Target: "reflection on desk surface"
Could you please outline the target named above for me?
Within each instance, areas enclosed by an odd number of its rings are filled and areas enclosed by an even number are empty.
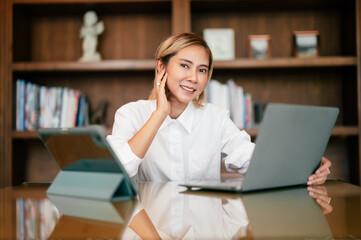
[[[306,187],[291,188],[244,194],[240,195],[215,192],[189,191],[180,187],[175,183],[165,183],[139,184],[140,194],[140,206],[147,213],[147,217],[151,220],[160,237],[164,239],[237,239],[242,238],[265,239],[270,238],[274,239],[317,238],[329,239],[334,235],[342,237],[348,236],[361,238],[361,228],[356,226],[361,226],[360,198],[361,192],[359,187],[337,182],[329,182],[330,193],[337,192],[342,189],[344,193],[342,198],[338,198],[336,193],[332,201],[336,205],[332,211],[327,211],[326,217],[320,204],[310,197]],[[340,200],[342,205],[353,202],[357,204],[348,207],[356,209],[351,219],[347,217],[348,213],[340,206]],[[124,236],[130,239],[139,239],[134,231],[127,229]],[[339,218],[340,211],[344,212],[344,216]],[[329,194],[324,186],[329,201]],[[354,197],[356,201],[349,202]],[[339,225],[348,225],[343,228]]]
[[[331,199],[332,211],[327,211],[325,216],[321,207],[314,199],[310,197],[306,188],[291,188],[238,195],[216,192],[189,191],[175,183],[145,183],[139,184],[140,193],[137,201],[113,203],[81,199],[74,199],[59,197],[48,199],[45,193],[48,186],[22,186],[0,189],[1,219],[7,219],[0,222],[0,238],[14,239],[85,238],[141,239],[149,237],[167,239],[232,239],[249,238],[258,239],[320,238],[325,239],[340,238],[361,239],[361,187],[336,181],[328,181],[324,188]]]
[[[248,218],[239,195],[234,195],[234,199],[226,197],[214,197],[192,194],[183,194],[186,188],[179,187],[177,183],[155,183],[153,184],[139,184],[140,196],[139,194],[140,205],[139,212],[142,208],[148,215],[162,239],[230,239],[235,236],[241,236],[246,233],[248,226]],[[125,239],[138,239],[136,233],[130,229],[127,229],[124,234]]]
[[[321,238],[323,239],[332,238],[332,234],[322,210],[315,200],[310,197],[306,187],[299,188],[294,188],[283,190],[276,190],[249,194],[245,194],[242,198],[250,222],[250,226],[252,230],[252,235],[257,238],[291,239],[300,238]]]
[[[333,236],[320,206],[309,195],[306,187],[235,195],[210,194],[188,191],[182,192],[182,188],[173,183],[145,184],[139,186],[140,192],[141,205],[152,221],[161,238],[166,239],[235,239],[248,237],[259,238],[289,239],[306,237],[317,238],[327,238]],[[126,239],[137,239],[136,235],[130,231],[125,231]]]
[[[120,238],[124,229],[126,228],[131,215],[137,202],[136,200],[130,201],[112,202],[78,198],[53,195],[48,195],[49,199],[53,202],[61,215],[61,216],[52,233],[50,239],[74,238],[78,239],[89,238]]]
[[[17,198],[16,201],[16,235],[15,235],[17,239],[48,239],[60,217],[58,209],[51,203],[49,199],[45,198]]]

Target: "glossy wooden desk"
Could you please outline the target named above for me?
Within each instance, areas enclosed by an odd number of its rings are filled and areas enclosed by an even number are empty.
[[[319,204],[310,196],[306,188],[291,188],[239,195],[215,192],[190,192],[174,183],[151,183],[139,184],[139,199],[134,201],[113,203],[88,200],[84,199],[54,198],[49,199],[46,195],[47,185],[24,185],[0,190],[1,202],[0,239],[31,238],[41,239],[96,238],[138,239],[146,233],[155,230],[155,234],[152,238],[158,236],[164,239],[240,239],[244,238],[277,239],[331,239],[335,238],[346,239],[361,239],[361,191],[360,187],[337,181],[329,181],[319,188],[320,193],[327,194]]]

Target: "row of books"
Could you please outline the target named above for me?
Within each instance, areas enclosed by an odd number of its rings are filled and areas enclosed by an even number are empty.
[[[56,207],[46,198],[42,199],[20,198],[16,200],[16,209],[17,215],[16,222],[16,227],[17,239],[48,239],[60,217],[60,215]]]
[[[243,87],[236,84],[233,79],[229,79],[226,83],[222,83],[216,80],[211,79],[206,89],[207,101],[219,107],[226,109],[230,112],[230,116],[233,121],[238,128],[244,129],[251,128],[255,124],[260,123],[262,116],[263,109],[263,105],[257,103],[253,103],[252,99],[252,95],[249,93],[245,93]]]
[[[89,120],[88,112],[89,106],[88,102],[85,96],[78,90],[66,87],[52,87],[42,86],[26,81],[22,79],[18,79],[16,83],[16,131],[34,130],[41,128],[73,127],[78,126],[83,126],[88,124]]]

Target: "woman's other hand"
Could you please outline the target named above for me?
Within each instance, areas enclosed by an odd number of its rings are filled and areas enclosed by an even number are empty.
[[[310,176],[307,183],[309,185],[318,185],[322,184],[326,181],[328,176],[330,173],[329,167],[330,168],[332,164],[327,158],[323,157],[322,158],[320,166],[313,175]]]

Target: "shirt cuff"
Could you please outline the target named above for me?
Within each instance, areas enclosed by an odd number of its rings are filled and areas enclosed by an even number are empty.
[[[243,144],[225,159],[225,166],[227,171],[232,172],[237,172],[243,174],[247,172],[253,153],[255,147],[255,143],[250,142],[246,144]]]
[[[138,170],[138,168],[142,161],[138,156],[133,153],[128,143],[121,140],[114,136],[110,135],[106,137],[110,145],[127,172],[130,177],[132,177],[136,175]]]

